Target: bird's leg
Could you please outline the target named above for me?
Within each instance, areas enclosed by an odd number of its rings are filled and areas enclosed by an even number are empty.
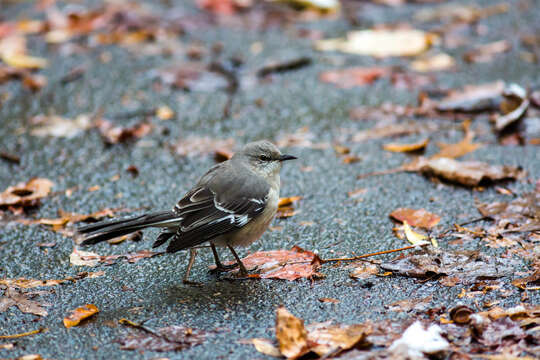
[[[219,258],[218,253],[214,244],[210,243],[213,255],[215,260],[216,268],[211,271],[214,272],[226,272],[237,267],[238,265],[237,263],[229,265],[226,265],[222,264]]]
[[[191,281],[189,280],[189,276],[193,265],[195,260],[195,257],[197,253],[197,250],[191,247],[190,252],[190,256],[185,275],[184,276],[182,281],[184,284],[200,286],[201,284],[197,282]]]
[[[240,269],[240,274],[244,276],[248,274],[248,272],[246,268],[237,254],[233,248],[230,244],[227,244],[227,246],[232,253],[235,258]]]

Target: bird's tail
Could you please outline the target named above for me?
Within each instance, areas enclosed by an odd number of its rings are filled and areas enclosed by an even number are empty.
[[[149,227],[171,227],[182,220],[172,211],[162,211],[160,212],[150,213],[133,218],[117,220],[105,222],[101,222],[84,226],[77,229],[78,236],[77,242],[82,245],[91,245],[117,237],[129,234],[136,231]]]

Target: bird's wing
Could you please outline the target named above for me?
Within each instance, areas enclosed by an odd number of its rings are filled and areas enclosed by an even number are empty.
[[[244,226],[265,210],[268,199],[268,195],[270,188],[266,181],[251,172],[247,172],[232,174],[233,169],[226,168],[216,172],[213,176],[201,182],[176,204],[174,210],[182,220],[175,237],[170,241],[167,251],[174,252],[201,244],[218,236],[238,229]]]

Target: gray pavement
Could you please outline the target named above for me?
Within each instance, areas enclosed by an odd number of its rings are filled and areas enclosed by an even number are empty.
[[[53,65],[41,72],[49,78],[49,85],[36,94],[29,93],[17,82],[0,85],[0,94],[8,94],[0,103],[0,149],[21,156],[21,165],[0,161],[0,189],[32,177],[45,177],[54,181],[57,194],[44,200],[31,217],[56,217],[58,210],[86,213],[113,207],[155,210],[171,207],[205,170],[215,163],[211,156],[181,157],[172,153],[169,145],[191,135],[235,139],[238,146],[252,140],[264,138],[275,140],[306,126],[314,134],[313,143],[342,141],[363,159],[355,164],[343,164],[333,149],[287,148],[300,159],[283,167],[281,196],[303,196],[295,216],[273,222],[275,229],[242,253],[299,246],[317,252],[323,258],[373,252],[407,245],[393,235],[389,213],[399,207],[424,208],[443,217],[437,232],[463,220],[479,217],[473,202],[504,199],[491,188],[480,192],[450,185],[436,184],[416,174],[402,173],[356,180],[358,174],[398,167],[408,158],[404,155],[387,153],[380,148],[388,139],[354,143],[347,140],[347,135],[374,125],[372,121],[350,120],[349,109],[364,105],[378,106],[386,101],[402,104],[416,104],[417,91],[397,90],[385,79],[371,86],[342,90],[319,81],[318,74],[325,69],[375,64],[374,59],[334,53],[319,53],[312,49],[311,42],[291,35],[297,27],[320,29],[329,37],[341,35],[352,26],[342,19],[299,23],[262,32],[226,27],[192,31],[179,39],[183,43],[199,42],[208,49],[217,40],[224,44],[222,59],[240,54],[245,62],[240,72],[247,77],[267,61],[292,59],[307,55],[314,60],[312,66],[273,76],[272,80],[243,86],[235,96],[230,117],[222,120],[222,110],[227,98],[224,91],[186,92],[165,87],[154,92],[152,69],[186,60],[160,56],[146,56],[114,46],[98,47],[81,54],[63,55],[39,41],[33,42],[33,52],[47,57]],[[202,287],[183,286],[181,280],[187,260],[186,252],[143,260],[134,264],[120,261],[114,265],[89,268],[71,266],[69,260],[74,241],[39,225],[27,226],[11,222],[5,212],[0,233],[0,277],[48,279],[70,277],[81,271],[106,271],[104,276],[52,288],[53,292],[40,298],[51,303],[46,318],[22,313],[14,307],[0,314],[0,334],[12,334],[47,326],[48,332],[15,340],[14,350],[0,350],[0,359],[38,352],[45,358],[121,358],[228,359],[265,358],[251,346],[238,343],[242,339],[258,337],[274,338],[274,310],[281,304],[308,323],[333,319],[341,323],[411,318],[411,314],[386,311],[384,306],[401,299],[433,296],[433,304],[472,303],[473,299],[456,297],[465,286],[448,287],[399,276],[377,277],[362,281],[350,280],[346,266],[324,265],[321,270],[327,278],[316,281],[300,280],[292,282],[274,280],[224,281],[207,272],[212,253],[202,250],[192,272],[192,279],[204,283]],[[490,30],[484,38],[470,38],[471,43],[508,38],[515,47],[487,64],[465,64],[459,59],[463,49],[447,50],[459,60],[457,72],[437,72],[435,85],[447,88],[502,79],[528,87],[540,84],[538,65],[519,60],[520,46],[515,33],[538,31],[539,2],[531,1],[529,11],[519,11],[518,1],[509,1],[509,11],[480,21]],[[36,115],[54,113],[70,118],[102,109],[107,118],[128,111],[152,108],[165,103],[175,111],[177,118],[164,122],[152,116],[153,133],[133,143],[105,146],[96,129],[71,139],[31,137],[29,119]],[[222,329],[203,344],[181,352],[159,353],[122,351],[114,341],[128,331],[116,322],[121,318],[147,322],[154,327],[179,324],[207,330]],[[537,146],[498,146],[487,119],[479,119],[472,124],[485,146],[464,158],[500,164],[521,165],[533,180],[540,178],[540,158]],[[364,26],[410,20],[419,4],[393,8],[368,6],[369,12],[357,14]],[[69,310],[86,303],[94,303],[101,312],[83,325],[66,330],[61,321]],[[101,255],[125,253],[150,248],[155,231],[146,231],[143,242],[125,242],[119,245],[101,244],[90,249]],[[505,279],[510,296],[502,298],[498,292],[489,292],[482,301],[498,298],[502,307],[520,303],[520,293]],[[458,140],[462,136],[458,125],[445,118],[439,120],[452,128],[434,133],[432,139]],[[22,18],[31,5],[4,1],[0,6],[11,17]],[[87,68],[82,78],[64,85],[58,80],[78,64]],[[523,181],[507,185],[516,193],[532,190],[533,185]],[[368,188],[360,203],[350,199],[346,193],[358,188]],[[467,243],[471,249],[480,248],[496,256],[504,249],[487,249],[480,241]],[[172,8],[195,12],[194,7],[173,1]],[[255,55],[249,49],[254,42],[263,43],[263,51]],[[45,251],[35,244],[54,241],[58,245]],[[407,64],[405,59],[388,59],[381,63],[393,65]],[[141,172],[135,179],[125,170],[131,164]],[[165,2],[153,5],[157,14],[167,12]],[[538,304],[539,293],[530,292],[529,302]],[[99,59],[107,51],[113,60],[104,64]],[[68,198],[62,191],[75,186],[79,188]],[[339,299],[337,304],[319,302],[324,297]],[[401,138],[405,142],[422,138],[422,134]],[[117,121],[123,124],[143,120],[139,117]],[[434,144],[428,145],[427,156],[438,151]],[[101,188],[91,193],[86,188],[97,185]],[[263,99],[264,106],[255,106],[256,99]],[[120,173],[118,182],[110,179]]]

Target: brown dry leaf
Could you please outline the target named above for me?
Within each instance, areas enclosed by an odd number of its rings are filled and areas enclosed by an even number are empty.
[[[452,90],[449,95],[436,104],[436,109],[440,111],[469,112],[476,112],[480,111],[493,110],[497,109],[499,102],[505,87],[504,82],[500,81],[479,85],[468,85],[461,89]]]
[[[390,143],[383,145],[383,149],[388,151],[395,152],[419,152],[425,150],[425,149],[429,142],[429,138],[425,138],[424,140],[419,141],[415,143],[405,144],[394,143]]]
[[[232,138],[222,139],[215,139],[208,137],[197,137],[193,136],[181,140],[172,146],[173,151],[178,155],[183,156],[191,156],[189,157],[204,155],[215,154],[218,152],[226,152],[232,154],[236,142]]]
[[[319,298],[318,300],[323,303],[340,303],[340,300],[332,298]]]
[[[91,120],[89,116],[85,114],[81,114],[74,119],[69,119],[54,115],[50,116],[40,115],[33,117],[31,121],[35,126],[30,132],[31,135],[41,137],[49,136],[58,137],[72,138],[78,135],[84,131],[91,128],[92,126]]]
[[[44,307],[46,306],[50,306],[51,304],[43,302],[40,302],[30,299],[36,296],[45,293],[44,291],[32,292],[20,292],[15,288],[8,286],[3,297],[0,297],[0,313],[5,312],[9,307],[14,306],[18,307],[19,310],[25,313],[29,313],[40,316],[47,316],[48,314]]]
[[[434,7],[428,7],[422,8],[414,15],[414,19],[423,22],[447,22],[447,21],[459,23],[472,23],[486,17],[507,12],[509,8],[509,5],[505,3],[501,3],[481,8],[477,5],[457,4],[452,3]]]
[[[316,149],[325,149],[331,146],[329,143],[325,143],[317,142],[316,135],[310,131],[308,127],[304,127],[299,129],[293,133],[289,133],[283,134],[275,141],[276,146],[280,148],[295,147],[302,147]]]
[[[436,275],[457,276],[464,280],[469,280],[473,281],[477,278],[497,278],[512,275],[515,271],[518,265],[517,261],[507,258],[494,257],[471,251],[467,252],[458,252],[446,251],[439,248],[424,248],[427,250],[415,251],[401,256],[395,259],[381,264],[382,269],[395,272],[401,275],[413,277],[427,278],[431,278]]]
[[[282,306],[280,306],[276,311],[276,336],[279,346],[280,353],[288,359],[296,359],[307,353],[309,351],[307,337],[307,332],[304,326],[303,320],[296,317]]]
[[[19,279],[0,279],[0,285],[4,285],[9,287],[18,288],[22,288],[47,287],[59,285],[65,283],[73,283],[79,280],[86,278],[94,278],[102,276],[106,273],[102,271],[96,272],[82,272],[72,277],[68,277],[64,279],[54,279],[46,280],[17,278]]]
[[[73,310],[68,316],[64,317],[63,322],[65,327],[68,328],[79,325],[81,321],[90,317],[99,312],[99,309],[95,305],[91,304],[87,304]]]
[[[464,305],[458,305],[450,310],[449,314],[451,320],[458,324],[466,324],[470,322],[470,318],[474,311],[470,308]]]
[[[514,233],[534,231],[540,230],[540,192],[536,191],[531,193],[526,193],[515,199],[510,202],[503,202],[483,203],[477,204],[477,208],[481,215],[495,221],[495,229],[488,229],[490,233],[499,237],[506,233]]]
[[[432,295],[424,298],[410,298],[402,300],[396,301],[389,305],[384,305],[389,311],[398,312],[408,312],[413,310],[418,311],[425,311],[433,298]]]
[[[242,259],[243,264],[249,269],[256,269],[259,273],[247,275],[250,277],[257,278],[267,278],[282,279],[292,281],[301,278],[306,278],[310,279],[323,277],[323,275],[317,272],[320,266],[320,259],[317,255],[310,251],[305,250],[295,245],[291,250],[280,250],[262,251],[251,254]],[[227,262],[227,264],[232,264],[235,262]],[[238,271],[237,268],[231,271]],[[216,266],[210,266],[211,269]]]
[[[455,61],[450,55],[443,53],[433,55],[421,57],[411,62],[410,66],[412,70],[419,72],[428,72],[446,70],[450,69],[455,67]]]
[[[512,281],[512,285],[513,285],[523,290],[539,290],[540,288],[540,268],[539,268],[531,275],[524,278],[519,278]]]
[[[165,84],[175,88],[182,89],[187,91],[206,92],[213,92],[222,89],[226,89],[228,85],[227,79],[222,75],[215,72],[209,71],[208,67],[200,64],[183,64],[180,66],[176,66],[160,69],[157,73],[158,78]]]
[[[372,84],[373,82],[382,77],[389,76],[391,72],[391,68],[379,67],[354,67],[352,68],[324,71],[319,75],[319,79],[323,82],[330,83],[344,89],[348,89],[356,86],[360,86]]]
[[[80,222],[89,220],[96,221],[100,220],[106,217],[113,217],[115,213],[127,210],[124,208],[119,208],[111,209],[108,208],[88,214],[83,214],[71,213],[60,210],[58,211],[60,218],[45,218],[33,220],[24,219],[16,220],[19,222],[26,225],[31,224],[39,224],[51,226],[52,230],[58,232],[62,232],[65,228],[69,226]]]
[[[340,352],[348,350],[364,342],[367,336],[371,331],[371,327],[363,324],[343,325],[323,323],[318,324],[311,324],[305,327],[308,332],[307,340],[310,345],[310,351],[315,353],[319,356],[323,358],[336,354],[336,352]]]
[[[433,227],[438,224],[441,218],[437,215],[429,212],[424,209],[418,209],[418,210],[407,208],[398,208],[392,212],[389,216],[394,219],[401,222],[406,222],[412,226],[426,228],[424,229],[429,229]]]
[[[413,29],[399,29],[397,30],[366,30],[352,31],[347,34],[346,38],[341,38],[320,40],[315,43],[315,49],[322,51],[339,51],[352,54],[373,56],[376,57],[405,56],[414,56],[422,53],[429,49],[436,39],[436,35]]]
[[[360,324],[347,325],[333,324],[329,322],[321,323],[316,323],[305,326],[303,321],[292,314],[281,305],[276,312],[276,336],[279,346],[279,353],[283,356],[289,359],[297,359],[309,353],[313,353],[322,358],[336,355],[364,343],[367,335],[372,331],[370,325]],[[260,351],[268,355],[273,346],[269,341],[265,341],[265,347],[258,351]],[[273,352],[272,356],[278,355]]]
[[[202,330],[176,325],[160,328],[154,331],[143,326],[129,322],[128,324],[138,329],[137,333],[130,333],[124,338],[119,339],[115,341],[121,345],[121,349],[126,350],[144,350],[161,352],[174,351],[178,351],[202,344],[206,339],[209,333]]]
[[[471,161],[458,161],[453,159],[441,157],[434,159],[419,158],[415,162],[408,164],[403,167],[403,171],[415,172],[419,172],[426,175],[432,175],[440,178],[446,181],[459,184],[464,186],[473,187],[477,186],[484,182],[494,182],[504,180],[514,180],[522,177],[524,173],[522,169],[511,166],[491,165],[483,162]]]
[[[479,46],[474,49],[467,52],[463,55],[464,61],[471,63],[482,63],[492,61],[495,56],[496,55],[501,53],[510,51],[512,46],[510,42],[506,40],[501,40],[494,42],[490,43]]]
[[[377,265],[371,263],[365,262],[359,262],[359,263],[351,265],[352,269],[349,274],[350,277],[354,279],[366,279],[370,277],[379,273],[379,269]]]
[[[474,151],[483,144],[472,142],[474,138],[475,134],[470,128],[470,120],[465,120],[462,125],[465,133],[464,138],[460,142],[453,144],[449,144],[440,142],[436,144],[441,148],[439,152],[431,157],[431,159],[442,158],[456,158],[461,157],[469,153]]]
[[[75,247],[70,255],[70,264],[78,266],[95,266],[102,262],[105,265],[111,265],[115,263],[120,259],[124,258],[130,263],[136,263],[142,259],[149,258],[159,255],[163,254],[163,252],[155,252],[147,250],[141,250],[134,253],[123,254],[119,254],[103,256],[99,255],[96,253],[79,250]]]
[[[54,184],[51,180],[44,178],[34,178],[25,183],[19,183],[16,185],[8,187],[4,192],[0,193],[0,206],[19,206],[23,207],[30,206],[34,206],[38,205],[40,200],[49,194]]]
[[[116,126],[111,122],[105,119],[101,119],[96,122],[96,125],[105,142],[108,144],[116,144],[141,138],[145,136],[150,133],[152,129],[152,125],[145,122],[141,122],[131,127],[126,127]]]

